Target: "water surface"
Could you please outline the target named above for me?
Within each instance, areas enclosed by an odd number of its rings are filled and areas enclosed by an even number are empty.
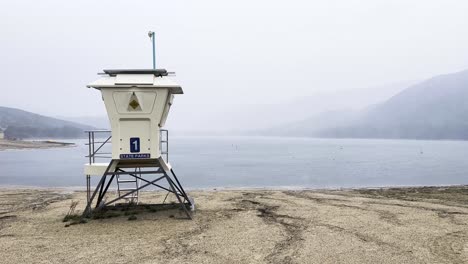
[[[243,187],[285,187],[308,188],[369,187],[386,186],[441,185],[468,184],[468,142],[462,141],[369,140],[349,139],[274,138],[270,137],[171,137],[170,142],[170,153],[169,160],[183,184],[188,188]],[[65,148],[4,151],[0,153],[0,185],[21,185],[50,187],[85,186],[85,178],[83,174],[83,164],[87,162],[85,156],[88,151],[84,140],[75,140],[77,147]]]

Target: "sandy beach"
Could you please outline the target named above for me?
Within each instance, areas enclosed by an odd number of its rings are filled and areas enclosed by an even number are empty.
[[[59,147],[74,146],[74,144],[72,143],[50,141],[44,140],[46,141],[32,141],[16,140],[12,140],[0,139],[0,151],[7,150],[28,149],[33,149],[54,148]]]
[[[193,220],[185,220],[179,209],[161,211],[149,210],[130,215],[125,212],[109,215],[101,219],[91,219],[86,223],[70,225],[71,221],[62,222],[73,201],[79,201],[75,214],[84,209],[85,193],[54,189],[0,189],[0,257],[2,263],[233,263],[468,263],[468,187],[428,187],[423,188],[403,188],[372,190],[309,191],[261,190],[192,191],[197,207]],[[142,196],[143,205],[162,202],[165,192],[144,192]]]

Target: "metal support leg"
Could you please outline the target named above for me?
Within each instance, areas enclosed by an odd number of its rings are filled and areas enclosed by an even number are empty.
[[[190,205],[192,205],[190,199],[189,201],[188,196],[180,183],[176,175],[173,170],[172,168],[171,171],[171,172],[173,176],[177,183],[176,188],[178,184],[178,186],[180,189],[179,191],[183,194],[184,198],[188,201]]]
[[[109,180],[105,188],[102,191],[102,186],[104,186],[104,183],[101,187],[102,192],[100,194],[98,197],[97,204],[96,206],[100,206],[99,205],[103,199],[105,195],[107,192],[107,191],[115,176],[114,173]]]
[[[83,210],[82,218],[89,215],[91,212],[91,205],[98,191],[98,189],[103,188],[101,187],[105,184],[104,183],[106,176],[110,169],[111,168],[113,167],[114,162],[118,162],[119,161],[111,160],[111,161],[106,169],[97,186],[89,200],[86,207],[84,211]]]
[[[90,200],[90,175],[86,175],[86,186],[87,204],[89,204]]]
[[[171,188],[183,210],[184,210],[186,214],[189,219],[193,219],[192,218],[184,203],[180,198],[180,197],[176,191],[175,192],[174,186],[172,182],[172,181],[166,173],[166,178]]]
[[[82,217],[87,216],[91,211],[91,205],[93,200],[97,193],[99,188],[100,188],[102,184],[103,186],[103,182],[106,176],[102,176],[100,181],[97,186],[86,207],[86,208],[83,213]]]
[[[179,196],[182,196],[184,198],[184,202],[187,201],[188,201],[190,205],[190,202],[186,196],[179,188],[176,183],[172,180],[170,176],[168,174],[168,179],[172,184],[177,192],[178,192]]]
[[[106,183],[107,176],[105,173],[103,176],[103,181],[101,185],[100,186],[99,194],[97,199],[96,206],[94,207],[98,207],[103,197],[102,194],[103,196],[103,192],[105,181]]]

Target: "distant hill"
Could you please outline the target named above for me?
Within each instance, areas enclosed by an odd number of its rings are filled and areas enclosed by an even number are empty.
[[[286,96],[284,101],[273,103],[266,103],[271,99],[247,103],[239,103],[233,100],[232,104],[226,104],[210,103],[204,107],[198,107],[197,102],[179,104],[172,110],[167,123],[171,130],[185,131],[190,134],[195,133],[203,135],[232,134],[231,135],[245,134],[246,130],[253,131],[258,131],[289,122],[298,122],[324,112],[328,112],[343,109],[361,109],[371,104],[380,103],[411,85],[419,82],[410,80],[376,86],[364,87],[344,87],[328,90],[318,87],[307,92],[307,96],[297,94],[292,92]],[[195,112],[189,109],[198,109]],[[66,118],[68,120],[77,120]]]
[[[87,125],[92,126],[98,129],[109,130],[110,130],[110,123],[108,117],[104,115],[105,116],[56,116],[55,118],[72,121],[73,122]]]
[[[85,125],[73,122],[58,119],[44,116],[14,108],[0,107],[0,126],[5,132],[5,137],[10,138],[80,138],[86,136],[83,132],[84,130],[95,129],[91,126]]]
[[[381,104],[371,106],[361,111],[339,111],[320,114],[305,120],[284,126],[277,135],[304,136],[346,138],[380,138],[425,139],[459,139],[468,140],[468,70],[456,73],[438,76],[409,87]]]

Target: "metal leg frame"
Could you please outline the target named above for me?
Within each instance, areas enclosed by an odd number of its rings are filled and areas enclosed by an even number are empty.
[[[91,205],[93,200],[96,195],[98,190],[101,186],[102,185],[104,180],[106,177],[106,175],[102,176],[96,188],[88,202],[86,207],[83,213],[82,217],[88,216],[91,212]]]
[[[130,173],[127,174],[129,175],[147,183],[149,183],[151,182],[134,174]],[[160,185],[154,183],[150,184],[152,185],[167,191],[169,192],[173,192],[173,191]],[[117,170],[120,172],[126,172],[120,169]],[[160,172],[160,174],[163,174],[163,172]]]
[[[179,192],[174,192],[173,190],[166,188],[157,184],[153,183],[151,184],[153,185],[164,190],[168,191],[168,192],[176,194],[176,193],[184,198],[184,202],[188,202],[190,206],[191,204],[192,206],[190,199],[189,201],[188,197],[177,178],[175,177],[177,184],[171,179],[169,175],[168,176],[167,174],[168,178],[177,190]],[[136,177],[135,178],[145,182],[149,183],[149,181],[134,174],[130,173],[127,174],[134,177]],[[124,172],[123,170],[119,169],[117,171]],[[173,174],[174,176],[176,175],[174,174]]]
[[[101,186],[103,185],[108,173],[110,169],[116,161],[115,160],[111,160],[108,167],[107,167],[105,172],[101,178],[96,188],[88,202],[86,208],[83,213],[82,216],[82,218],[89,215],[91,212],[91,205],[97,193],[98,189],[102,188]]]
[[[134,193],[156,182],[162,179],[167,176],[164,175],[142,186],[140,186],[140,187],[114,199],[109,202],[106,203],[101,206],[102,207],[109,205],[121,199],[125,198],[125,197]]]
[[[103,190],[102,187],[105,185],[103,184],[101,185],[101,190],[103,191],[100,191],[100,195],[98,197],[97,204],[96,202],[96,207],[100,205],[99,204],[103,201],[102,200],[107,192],[107,191],[115,176],[115,174],[112,174],[112,175],[107,184],[105,188]]]
[[[122,196],[118,197],[110,202],[105,204],[105,206],[124,198],[125,197],[150,185],[152,185],[158,187],[174,194],[179,202],[180,205],[187,215],[189,219],[193,219],[192,218],[190,214],[185,205],[185,202],[188,202],[190,206],[192,205],[186,194],[183,190],[181,191],[168,175],[164,172],[160,172],[164,175],[155,180],[151,182],[136,175],[130,172],[127,174],[143,181],[148,183]],[[156,182],[162,179],[162,178],[166,178],[170,187],[170,189],[165,188],[155,183]],[[124,170],[118,169],[119,172],[125,172]],[[180,199],[181,195],[184,199],[185,200]],[[179,189],[178,190],[177,192],[175,188]],[[176,181],[180,184],[178,180]],[[181,185],[180,188],[182,188]]]
[[[176,181],[175,183],[171,178],[166,172],[162,171],[160,173],[164,175],[152,181],[149,181],[140,177],[133,173],[124,171],[116,166],[114,173],[109,171],[112,166],[114,162],[119,162],[112,160],[109,165],[104,174],[101,178],[93,193],[91,197],[89,197],[90,191],[90,180],[87,176],[87,207],[83,213],[82,217],[87,216],[91,213],[91,205],[99,189],[99,193],[96,204],[96,208],[101,208],[111,204],[132,194],[150,185],[152,185],[165,190],[174,194],[176,197],[183,210],[186,214],[189,219],[192,219],[191,215],[186,206],[185,201],[192,205],[180,183],[173,171],[171,169],[171,173]],[[106,193],[116,174],[127,174],[147,183],[141,186],[140,187],[114,199],[106,203],[101,203]],[[169,185],[170,189],[169,189],[155,183],[165,178]],[[107,184],[105,184],[107,176],[112,175]],[[180,198],[183,197],[183,200]]]
[[[172,183],[172,181],[166,173],[165,176],[168,182],[176,197],[179,202],[179,203],[189,219],[193,219],[192,218],[190,214],[185,205],[185,204],[181,199],[178,193],[175,191],[174,186]],[[189,201],[188,198],[185,200]]]
[[[86,175],[86,186],[87,204],[90,202],[90,175]]]
[[[171,173],[176,181],[177,183],[176,188],[178,184],[178,187],[179,185],[180,190],[179,190],[183,195],[186,200],[187,200],[190,205],[192,205],[190,199],[189,201],[188,196],[180,183],[176,175],[173,170],[174,169],[171,169]]]

